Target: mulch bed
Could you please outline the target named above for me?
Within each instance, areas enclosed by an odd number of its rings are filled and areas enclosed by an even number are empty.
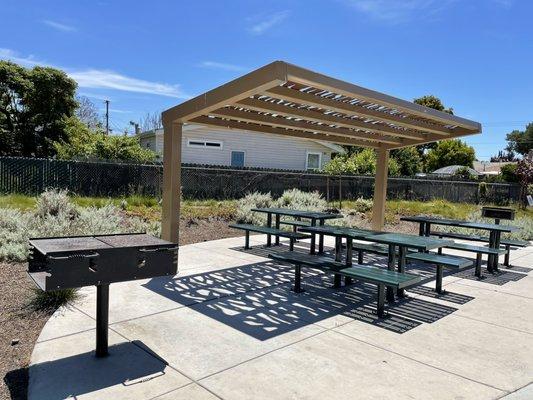
[[[0,399],[27,399],[28,367],[34,345],[42,329],[52,312],[37,312],[28,307],[35,286],[26,273],[27,263],[0,263],[0,378]],[[180,220],[180,244],[187,244],[236,236],[240,236],[241,232],[228,228],[228,220],[214,219],[188,220]],[[14,340],[19,342],[16,344],[11,344]]]

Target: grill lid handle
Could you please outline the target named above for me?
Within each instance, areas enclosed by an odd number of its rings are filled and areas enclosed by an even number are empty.
[[[139,252],[145,253],[149,253],[167,251],[174,251],[178,250],[178,246],[174,246],[176,247],[165,247],[159,248],[139,249]]]
[[[99,257],[99,253],[95,252],[91,253],[85,254],[75,254],[64,256],[48,256],[49,259],[54,260],[62,260],[80,258],[95,258]]]

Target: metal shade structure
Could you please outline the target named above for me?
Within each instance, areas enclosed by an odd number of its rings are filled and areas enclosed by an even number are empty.
[[[480,133],[482,128],[479,123],[432,109],[330,77],[281,61],[276,61],[163,112],[164,138],[164,175],[162,237],[167,240],[178,241],[181,140],[183,124],[190,123],[255,132],[319,140],[340,144],[374,148],[377,152],[377,162],[373,220],[373,229],[379,229],[383,227],[388,157],[391,149],[432,142]]]

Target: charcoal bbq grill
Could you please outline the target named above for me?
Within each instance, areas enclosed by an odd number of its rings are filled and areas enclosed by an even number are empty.
[[[96,357],[108,355],[108,334],[109,288],[110,283],[164,276],[174,276],[177,272],[177,245],[144,233],[43,238],[30,238],[31,254],[28,270],[29,275],[41,290],[49,291],[95,285],[97,289],[96,312]]]

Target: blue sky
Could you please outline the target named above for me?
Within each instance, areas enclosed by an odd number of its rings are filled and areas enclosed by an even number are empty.
[[[118,132],[127,127],[130,120],[137,121],[148,112],[163,110],[274,60],[283,60],[407,100],[427,94],[435,94],[458,115],[482,122],[484,133],[466,140],[475,147],[478,159],[487,159],[505,146],[505,134],[514,129],[522,129],[533,117],[533,32],[531,25],[533,2],[526,0],[267,0],[185,1],[10,1],[0,0],[2,20],[0,27],[0,58],[13,60],[26,65],[44,64],[64,68],[79,84],[79,93],[89,97],[103,110],[103,99],[111,100],[111,127]]]

